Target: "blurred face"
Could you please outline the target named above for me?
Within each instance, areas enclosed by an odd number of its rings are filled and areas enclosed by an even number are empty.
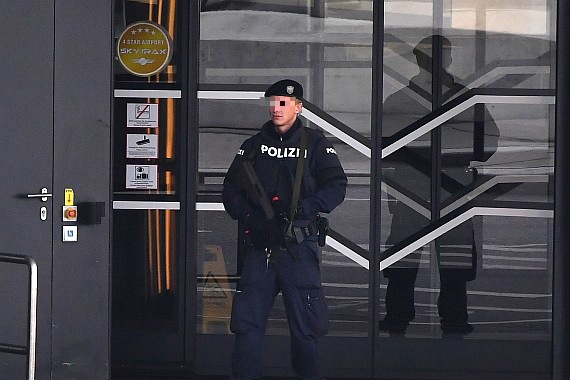
[[[283,134],[287,132],[293,125],[298,115],[302,108],[302,103],[294,97],[280,96],[271,96],[269,101],[270,115],[278,133]]]

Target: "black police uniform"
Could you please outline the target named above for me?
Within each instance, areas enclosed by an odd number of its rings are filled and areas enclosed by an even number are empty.
[[[281,232],[274,224],[266,220],[263,213],[239,186],[240,164],[255,149],[255,170],[269,199],[279,199],[276,209],[289,211],[298,156],[302,129],[306,132],[306,151],[297,219],[302,220],[313,220],[319,212],[329,213],[343,201],[346,192],[347,180],[333,147],[320,131],[305,128],[298,118],[292,127],[283,135],[278,134],[271,120],[264,124],[260,132],[243,143],[224,180],[223,198],[224,206],[232,218],[239,220],[248,231],[250,242],[245,256],[241,275],[233,302],[231,321],[231,329],[236,338],[232,358],[232,379],[251,379],[261,377],[261,353],[268,315],[277,294],[282,292],[291,336],[291,359],[293,368],[297,376],[303,379],[318,379],[317,339],[328,331],[328,309],[322,287],[316,235],[307,236],[302,242],[292,241],[284,243]],[[269,89],[265,96],[290,94],[288,86],[301,87],[294,81],[282,81],[277,83],[278,89]]]

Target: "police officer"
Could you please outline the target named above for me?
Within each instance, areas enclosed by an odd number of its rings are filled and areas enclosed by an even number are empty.
[[[267,89],[265,96],[269,101],[270,120],[263,125],[261,131],[243,143],[229,169],[224,181],[223,200],[226,211],[243,226],[248,242],[241,275],[233,302],[231,320],[231,330],[236,335],[232,358],[232,379],[255,379],[261,377],[262,343],[270,310],[277,294],[282,292],[291,338],[291,359],[294,372],[301,379],[318,379],[317,339],[328,331],[328,309],[322,287],[317,240],[314,225],[319,219],[319,213],[329,213],[344,200],[347,179],[333,147],[322,132],[304,127],[298,116],[302,109],[303,88],[298,82],[289,79],[276,82]],[[269,221],[267,214],[240,184],[244,174],[240,171],[244,160],[252,161],[258,178],[269,201],[273,207],[275,216]],[[292,238],[286,231],[290,219],[294,225],[307,227],[300,239]],[[292,206],[296,174],[302,174],[298,202]],[[297,173],[297,164],[302,155],[303,173]]]

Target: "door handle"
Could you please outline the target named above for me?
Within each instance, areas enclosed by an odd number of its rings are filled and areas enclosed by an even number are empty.
[[[27,194],[27,198],[41,198],[42,203],[43,202],[46,202],[48,198],[48,197],[52,197],[52,194],[48,193],[48,189],[46,188],[42,188],[40,194]]]

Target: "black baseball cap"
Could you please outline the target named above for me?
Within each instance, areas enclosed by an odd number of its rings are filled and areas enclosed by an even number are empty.
[[[289,79],[285,79],[277,82],[271,85],[266,91],[264,95],[265,97],[276,96],[286,96],[295,97],[302,100],[303,94],[303,89],[301,85],[297,82],[293,80]]]

